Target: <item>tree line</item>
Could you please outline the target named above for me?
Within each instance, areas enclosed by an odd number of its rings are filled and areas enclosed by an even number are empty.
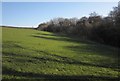
[[[103,17],[100,15],[99,15],[95,12],[91,13],[89,17],[83,17],[79,19],[77,18],[69,18],[71,19],[65,18],[55,18],[51,20],[48,22],[39,24],[38,28],[36,29],[40,30],[52,32],[59,33],[64,33],[70,35],[74,35],[82,38],[86,38],[92,40],[102,43],[114,46],[120,47],[120,42],[119,44],[120,38],[120,2],[119,2],[117,7],[114,7],[112,11],[110,11],[109,15],[105,17]]]

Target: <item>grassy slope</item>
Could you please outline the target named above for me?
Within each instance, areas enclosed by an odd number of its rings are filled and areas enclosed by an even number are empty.
[[[29,78],[50,78],[48,77],[57,78],[67,78],[65,77],[72,78],[76,78],[81,77],[85,78],[90,77],[96,78],[100,77],[102,78],[106,77],[113,78],[118,77],[118,70],[119,72],[118,65],[118,52],[119,52],[117,48],[110,47],[90,42],[86,42],[79,39],[63,36],[65,35],[59,35],[47,32],[40,31],[29,29],[6,28],[5,28],[2,28],[3,33],[3,79],[20,78],[20,79]]]

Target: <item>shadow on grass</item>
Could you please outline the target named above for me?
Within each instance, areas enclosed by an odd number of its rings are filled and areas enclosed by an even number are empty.
[[[90,42],[85,39],[81,39],[76,37],[69,36],[57,34],[51,34],[53,35],[49,34],[51,35],[47,34],[43,34],[39,35],[30,35],[33,37],[37,38],[41,38],[49,40],[63,41],[64,41],[77,43],[81,43],[80,42],[87,44],[91,44],[95,42]],[[52,37],[45,37],[47,36],[54,36]],[[57,36],[57,38],[53,37],[56,36]]]
[[[79,54],[82,52],[84,53],[85,52],[99,54],[100,55],[109,57],[118,59],[118,54],[119,56],[120,50],[118,49],[112,49],[104,46],[93,44],[86,44],[88,45],[84,45],[72,46],[65,46],[67,49],[72,50]]]
[[[102,44],[97,43],[92,41],[88,41],[87,39],[75,37],[74,36],[70,36],[57,34],[51,34],[53,35],[49,34],[51,35],[47,34],[40,34],[42,35],[38,34],[39,35],[30,35],[33,37],[37,38],[41,38],[49,40],[54,40],[61,41],[65,41],[74,43],[83,44],[89,45],[89,47],[92,46],[92,48],[97,47],[96,49],[102,50],[101,49],[104,51],[105,50],[110,50],[116,51],[117,49],[118,53],[120,49],[120,48],[113,47]],[[57,38],[53,37],[45,37],[48,36],[57,36]],[[115,49],[115,50],[114,50],[114,49]]]
[[[66,57],[53,54],[49,53],[45,51],[37,50],[32,50],[39,53],[45,55],[44,57],[31,56],[28,54],[29,55],[22,54],[8,53],[4,51],[3,50],[3,55],[8,56],[8,58],[13,58],[14,61],[13,62],[15,61],[16,62],[24,63],[26,61],[26,62],[30,62],[35,63],[35,61],[37,61],[44,62],[44,63],[48,61],[53,62],[55,62],[67,64],[74,64],[78,65],[91,66],[99,67],[112,68],[117,68],[116,66],[108,67],[110,66],[103,65],[99,65],[87,63],[81,62],[71,58]],[[65,79],[65,81],[71,81],[69,80],[76,81],[74,80],[80,81],[80,80],[84,81],[88,80],[86,81],[96,81],[94,80],[99,81],[99,80],[102,81],[100,80],[107,81],[116,81],[119,79],[117,78],[108,77],[96,76],[88,76],[90,75],[82,76],[67,76],[53,75],[41,74],[31,73],[27,72],[29,73],[19,72],[14,70],[6,67],[4,65],[3,67],[3,75],[13,75],[21,77],[36,78],[43,78],[47,80],[52,79],[52,81],[54,80],[56,81],[56,80],[60,81],[61,79]],[[9,43],[5,43],[4,42],[5,46],[3,44],[3,48],[12,48],[10,49],[15,48],[22,49],[24,48],[16,43],[15,44],[12,42],[7,42]],[[96,52],[98,52],[100,51],[95,49],[98,49],[96,47],[93,49],[92,47],[92,50],[89,46],[88,48],[84,47],[83,48],[81,51],[85,51],[89,49],[91,49],[91,51],[95,51],[96,50]],[[82,47],[66,47],[67,48],[78,52],[81,50],[78,50]],[[16,57],[22,57],[20,58],[14,58]],[[25,57],[30,58],[28,59],[25,58]],[[56,58],[51,58],[51,57],[55,57]],[[98,48],[101,49],[103,48]],[[27,49],[30,50],[32,49]],[[24,60],[22,59],[26,59],[25,60]],[[59,59],[61,60],[58,60]]]
[[[24,48],[16,43],[11,41],[7,41],[3,43],[3,49],[6,48],[12,48],[25,49],[34,51],[41,54],[42,54],[47,56],[41,57],[35,57],[35,56],[33,57],[28,54],[29,55],[23,54],[8,53],[3,51],[3,56],[5,56],[5,55],[10,57],[11,59],[15,59],[15,61],[21,62],[25,62],[23,61],[25,60],[18,58],[17,59],[12,57],[25,57],[29,58],[34,59],[34,60],[27,60],[27,62],[34,62],[35,59],[36,60],[44,62],[48,61],[61,63],[68,64],[82,65],[87,66],[101,67],[108,68],[118,69],[119,67],[119,62],[118,64],[119,58],[117,51],[113,50],[112,51],[108,48],[106,48],[102,46],[94,44],[90,44],[84,45],[80,46],[82,45],[76,46],[66,46],[65,48],[75,51],[79,56],[81,52],[82,53],[86,52],[98,54],[112,58],[116,59],[116,63],[111,64],[111,63],[104,64],[100,62],[98,63],[100,64],[95,64],[82,62],[72,58],[62,56],[54,54],[49,53],[45,51],[39,50],[34,50],[26,48]],[[51,57],[55,57],[56,58],[51,58]],[[108,51],[109,49],[110,51],[110,52]],[[112,52],[114,53],[109,53]]]
[[[52,56],[52,57],[55,57],[61,60],[51,59],[50,57],[49,59],[46,58],[43,60],[54,61],[54,62],[59,62],[59,63],[66,63],[66,64],[84,65],[84,66],[104,67],[104,68],[113,68],[113,69],[118,69],[118,64],[117,64],[117,66],[113,65],[113,64],[109,64],[109,65],[105,64],[105,65],[102,65],[102,64],[91,64],[91,63],[85,63],[85,62],[82,62],[68,57],[60,56],[55,54],[50,54],[50,53],[44,51],[37,51],[37,52],[42,52],[43,54],[51,57]],[[35,58],[39,59],[38,57]],[[118,59],[118,58],[117,58]],[[118,62],[117,63],[118,63]]]
[[[62,81],[60,80],[64,81],[62,80],[67,81],[117,81],[120,79],[118,77],[114,77],[100,76],[96,76],[90,75],[92,76],[89,75],[81,76],[77,75],[79,76],[72,75],[74,76],[59,75],[57,75],[51,74],[53,75],[47,74],[34,73],[28,72],[24,72],[26,73],[18,71],[17,71],[13,69],[8,68],[4,66],[3,65],[4,70],[3,68],[3,74],[7,75],[11,76],[9,75],[14,75],[14,77],[25,77],[28,79],[18,79],[23,81],[24,80],[37,81],[35,80],[42,81],[42,80],[49,81]],[[15,78],[11,79],[13,81],[14,79]],[[5,79],[6,80],[8,81],[8,79]],[[4,79],[2,80],[3,81]]]
[[[53,36],[60,36],[59,34],[52,34],[40,33],[36,33],[36,35],[42,35]],[[66,35],[61,35],[61,38],[62,37]]]
[[[77,46],[66,46],[63,48],[67,49],[72,50],[76,52],[76,54],[80,55],[82,53],[86,53],[84,52],[89,53],[93,54],[91,53],[96,54],[102,56],[108,57],[112,59],[116,59],[116,63],[110,64],[108,62],[107,66],[106,64],[102,65],[104,64],[97,65],[95,66],[101,66],[104,67],[102,66],[107,67],[112,67],[116,68],[120,67],[119,63],[118,60],[119,62],[119,57],[120,49],[118,48],[111,47],[104,45],[99,44],[91,42],[85,40],[77,39],[73,37],[68,37],[60,35],[57,34],[58,37],[60,37],[60,38],[48,37],[44,36],[44,33],[43,36],[39,35],[40,36],[34,35],[33,36],[33,37],[46,39],[49,40],[54,40],[63,41],[74,42],[80,44]],[[49,34],[45,34],[45,35],[49,36]],[[56,34],[52,34],[55,36],[56,36]],[[94,66],[94,64],[90,64]],[[101,63],[100,61],[99,63]]]
[[[23,47],[19,45],[18,46],[18,42],[12,41],[6,41],[2,43],[2,48],[22,48],[23,50]]]
[[[53,54],[48,53],[44,51],[35,51],[41,53],[45,56],[40,57],[36,56],[32,56],[23,54],[24,55],[12,53],[3,52],[4,56],[9,56],[9,58],[13,60],[14,63],[14,61],[17,62],[23,63],[28,62],[34,63],[37,62],[41,62],[46,63],[47,61],[51,62],[55,62],[65,64],[80,65],[89,66],[98,67],[109,68],[118,69],[118,66],[114,66],[112,65],[110,66],[106,65],[94,64],[82,62],[71,58],[61,56]],[[30,59],[25,59],[28,58]],[[12,61],[8,61],[11,62],[12,62]],[[21,58],[18,58],[19,57]]]

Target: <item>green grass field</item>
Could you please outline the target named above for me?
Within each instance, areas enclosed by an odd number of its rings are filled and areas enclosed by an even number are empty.
[[[104,80],[113,81],[117,80],[119,74],[120,68],[119,70],[118,55],[120,52],[118,48],[113,47],[99,44],[94,42],[82,40],[79,38],[66,36],[66,35],[57,34],[53,33],[40,31],[32,29],[13,28],[9,28],[3,27],[2,30],[2,48],[3,72],[3,76],[2,74],[3,79],[44,79],[58,79],[56,80],[63,79],[81,79],[89,81],[92,80],[100,81]]]

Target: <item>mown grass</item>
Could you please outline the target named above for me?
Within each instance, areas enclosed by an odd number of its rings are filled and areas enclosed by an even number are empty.
[[[65,36],[67,35],[56,34],[48,32],[39,31],[32,29],[11,28],[7,28],[3,27],[2,30],[2,49],[3,57],[2,55],[3,61],[3,79],[23,79],[21,80],[27,79],[31,80],[31,79],[36,81],[36,80],[40,81],[41,80],[61,80],[71,80],[75,81],[76,78],[76,80],[99,81],[107,81],[105,80],[112,81],[117,81],[119,76],[119,70],[120,72],[119,65],[119,59],[118,54],[120,53],[119,48],[112,47],[95,43],[90,41],[82,40],[80,38]]]

